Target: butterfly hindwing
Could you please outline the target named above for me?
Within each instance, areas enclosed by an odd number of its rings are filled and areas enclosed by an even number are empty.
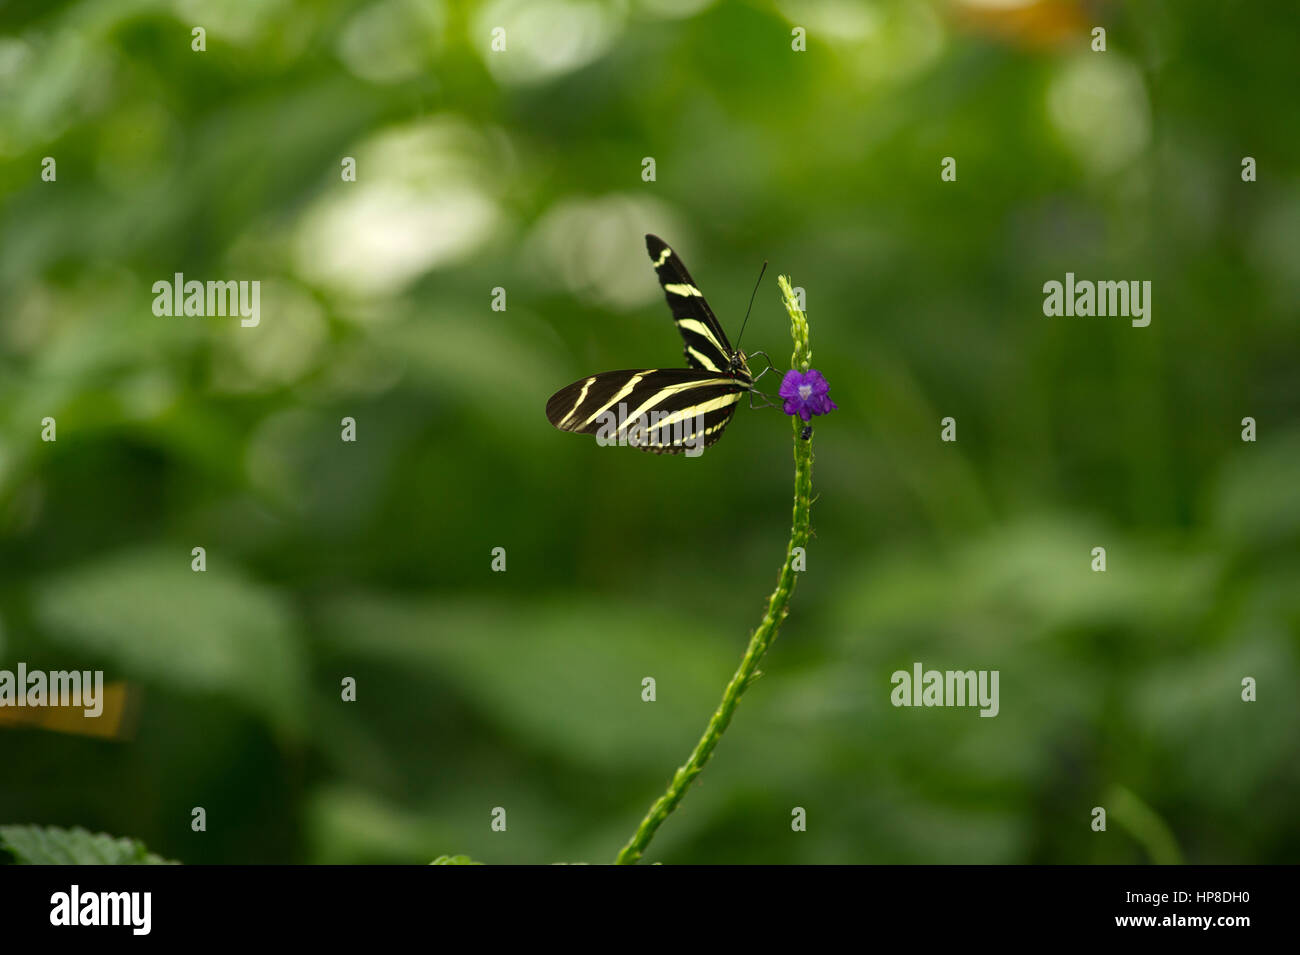
[[[678,329],[684,341],[684,351],[688,365],[693,368],[720,373],[727,369],[732,356],[733,350],[726,335],[703,295],[680,258],[662,239],[654,235],[647,235],[645,244]]]
[[[601,436],[604,441],[631,445],[657,453],[681,453],[696,447],[706,447],[717,441],[748,387],[737,380],[694,369],[645,369],[604,372],[581,379],[555,393],[547,402],[547,417],[557,429]]]

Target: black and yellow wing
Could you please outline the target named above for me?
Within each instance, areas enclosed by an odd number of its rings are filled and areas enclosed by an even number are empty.
[[[657,453],[681,453],[715,444],[729,422],[739,401],[749,390],[749,384],[710,372],[691,369],[645,369],[603,372],[578,381],[555,393],[547,403],[546,414],[551,423],[560,430],[596,435],[602,444],[626,444]]]
[[[722,327],[680,257],[659,237],[649,234],[645,237],[648,252],[678,329],[684,341],[684,351],[688,366],[693,368],[720,373],[728,369],[735,353]]]
[[[596,436],[600,444],[626,444],[656,453],[691,453],[717,442],[741,399],[754,385],[743,355],[733,349],[721,326],[681,259],[658,236],[646,235],[646,247],[684,343],[688,369],[638,369],[603,372],[572,383],[551,396],[546,405],[547,418],[557,429]]]

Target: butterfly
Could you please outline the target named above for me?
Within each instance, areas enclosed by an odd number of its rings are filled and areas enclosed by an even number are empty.
[[[697,455],[720,438],[742,398],[753,390],[754,379],[743,352],[732,347],[725,333],[680,257],[659,236],[645,235],[647,250],[683,342],[687,368],[638,369],[602,372],[574,382],[552,395],[545,406],[548,420],[559,430],[596,435],[600,444],[627,444],[655,453]]]

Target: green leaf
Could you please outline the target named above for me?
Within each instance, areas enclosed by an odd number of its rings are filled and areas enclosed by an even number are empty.
[[[80,827],[69,829],[25,825],[0,826],[0,849],[12,855],[14,864],[47,865],[88,865],[179,864],[149,852],[141,841],[129,838],[117,838],[103,833],[93,834]]]
[[[694,620],[647,606],[630,615],[626,606],[594,601],[519,602],[501,599],[412,601],[377,595],[355,595],[330,598],[319,604],[318,632],[328,645],[353,657],[388,662],[407,672],[427,673],[455,686],[482,714],[519,739],[531,741],[601,773],[612,767],[640,767],[660,770],[680,755],[716,703],[717,688],[735,669],[730,657],[743,640],[743,626],[712,630]],[[643,680],[649,674],[670,688],[659,704],[650,704],[642,700]]]
[[[1269,442],[1257,445],[1244,444],[1229,459],[1222,471],[1214,501],[1214,521],[1235,543],[1251,551],[1293,540],[1300,535],[1300,495],[1294,494],[1294,476],[1300,466],[1300,432],[1286,431]]]
[[[457,855],[453,856],[443,855],[438,857],[429,864],[434,865],[483,865],[483,863],[474,861],[469,857],[465,855]]]
[[[238,701],[287,732],[299,731],[304,726],[304,660],[290,611],[277,595],[223,565],[223,556],[209,553],[207,572],[191,571],[189,548],[115,553],[41,583],[34,593],[35,617],[55,642],[107,659],[116,668],[107,678],[139,679],[162,684],[170,690],[220,694]]]

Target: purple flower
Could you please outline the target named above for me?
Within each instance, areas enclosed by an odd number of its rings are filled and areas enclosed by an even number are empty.
[[[784,401],[784,410],[787,415],[799,415],[804,421],[810,420],[811,416],[829,413],[837,407],[828,395],[829,385],[820,372],[814,369],[802,373],[795,370],[787,371],[781,383],[778,394]]]

